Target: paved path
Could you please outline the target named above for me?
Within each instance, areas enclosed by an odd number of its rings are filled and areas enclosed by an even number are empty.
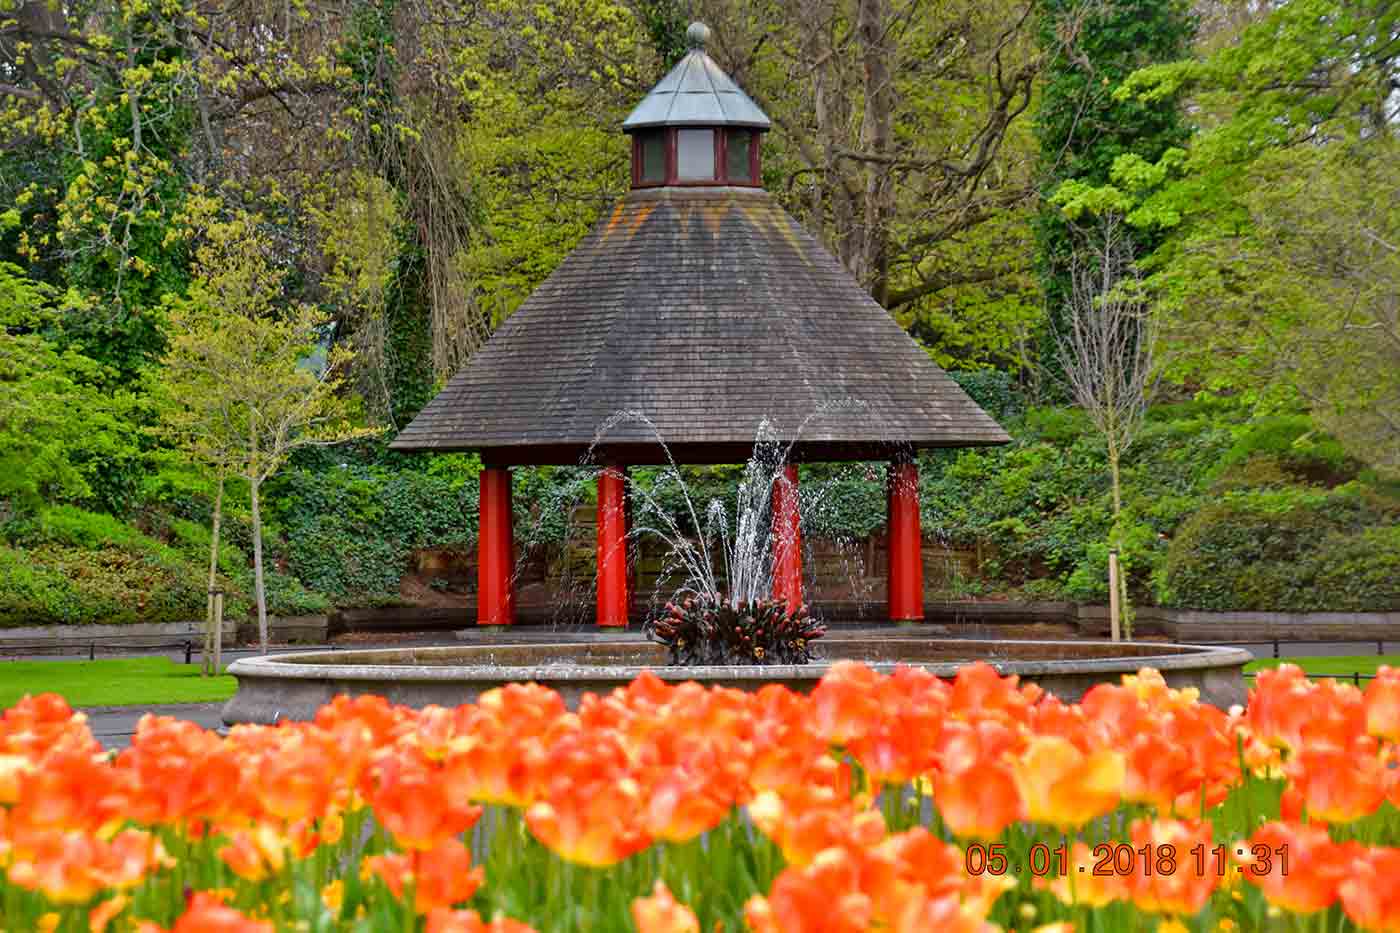
[[[170,716],[193,721],[208,729],[222,728],[224,724],[221,718],[222,702],[210,703],[173,704],[143,707],[137,706],[123,706],[87,707],[81,709],[88,716],[88,724],[95,737],[108,749],[117,750],[127,746],[140,718],[147,713]]]

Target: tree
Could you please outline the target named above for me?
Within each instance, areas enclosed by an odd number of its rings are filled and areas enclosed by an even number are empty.
[[[280,283],[268,258],[269,244],[258,235],[256,218],[246,216],[209,225],[209,243],[198,250],[195,277],[187,296],[170,301],[170,337],[161,386],[165,424],[191,455],[215,469],[222,482],[226,472],[243,477],[249,484],[253,538],[254,584],[261,649],[267,653],[268,637],[259,490],[298,445],[335,442],[367,432],[349,427],[350,405],[337,394],[350,353],[342,347],[326,352],[325,315],[311,304],[282,302]],[[217,564],[220,495],[215,505],[210,573]]]
[[[1042,202],[1036,222],[1037,265],[1052,337],[1066,326],[1060,316],[1070,314],[1074,236],[1069,220],[1051,200],[1065,182],[1093,186],[1106,185],[1115,162],[1128,154],[1153,163],[1189,137],[1189,128],[1178,110],[1175,94],[1148,101],[1117,93],[1130,74],[1152,63],[1174,61],[1187,53],[1195,25],[1187,5],[1179,0],[1041,0],[1039,28],[1040,43],[1049,57],[1036,116]],[[1156,246],[1153,232],[1140,230],[1136,236],[1144,254]]]
[[[1144,418],[1155,374],[1156,332],[1149,312],[1141,296],[1131,237],[1122,218],[1109,212],[1076,231],[1071,267],[1071,289],[1061,325],[1055,330],[1057,361],[1073,401],[1082,408],[1105,441],[1110,478],[1113,524],[1110,534],[1110,618],[1113,640],[1119,639],[1119,603],[1127,610],[1127,591],[1114,557],[1122,531],[1121,458],[1131,444]],[[1126,612],[1127,634],[1131,637],[1131,612]]]
[[[1130,153],[1116,158],[1105,184],[1065,183],[1056,195],[1067,216],[1110,209],[1124,214],[1140,240],[1159,244],[1142,259],[1146,285],[1162,324],[1174,379],[1265,399],[1279,394],[1311,400],[1312,412],[1361,458],[1386,469],[1394,408],[1393,322],[1395,219],[1396,116],[1400,114],[1400,8],[1381,0],[1296,0],[1259,9],[1202,57],[1148,66],[1125,79],[1114,98],[1154,106],[1174,100],[1189,101],[1198,130],[1187,146],[1167,150],[1154,162]]]
[[[785,0],[748,13],[720,12],[714,51],[739,81],[757,94],[781,131],[769,144],[769,184],[887,309],[908,311],[926,299],[946,298],[957,286],[989,282],[1005,274],[1005,265],[968,262],[960,241],[1006,209],[1023,203],[1031,193],[1028,154],[1018,135],[1018,118],[1029,108],[1040,62],[1027,27],[1031,6],[1020,3],[890,3],[885,0]]]
[[[1218,236],[1196,243],[1178,265],[1199,272],[1173,322],[1180,340],[1194,339],[1249,366],[1257,386],[1272,378],[1295,390],[1309,403],[1314,420],[1334,435],[1352,455],[1386,475],[1400,479],[1400,138],[1380,136],[1277,151],[1260,159],[1249,174],[1250,190],[1240,201],[1249,219],[1234,236]]]
[[[53,288],[28,278],[20,267],[0,261],[0,523],[17,511],[35,508],[45,501],[86,499],[93,494],[94,461],[132,458],[136,452],[123,418],[134,403],[130,392],[98,390],[104,367],[71,346],[65,346],[53,338],[61,303]],[[16,212],[0,213],[0,229],[17,221]]]

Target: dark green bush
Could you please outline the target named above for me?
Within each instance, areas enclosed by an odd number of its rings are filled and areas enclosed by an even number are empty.
[[[475,543],[478,513],[476,476],[442,476],[425,470],[391,469],[348,462],[330,469],[287,468],[267,485],[267,512],[281,539],[270,542],[289,573],[309,589],[327,594],[342,604],[396,598],[411,549],[432,546],[468,547]]]
[[[1216,476],[1225,477],[1233,471],[1252,462],[1274,464],[1296,482],[1333,486],[1354,479],[1361,470],[1361,464],[1349,457],[1339,442],[1329,436],[1318,432],[1311,418],[1304,414],[1283,414],[1253,420],[1239,431],[1234,442],[1223,454],[1218,464]]]
[[[1380,509],[1353,488],[1343,487],[1331,493],[1296,489],[1232,494],[1199,510],[1183,525],[1171,544],[1161,573],[1158,596],[1163,606],[1210,610],[1330,611],[1376,611],[1400,609],[1400,534],[1396,527],[1397,515]]]
[[[996,420],[1003,423],[1022,414],[1026,406],[1026,398],[1012,374],[993,369],[952,371],[947,374],[981,407]]]
[[[90,548],[52,544],[22,549],[0,546],[0,576],[8,582],[0,591],[0,627],[51,624],[125,624],[137,622],[168,622],[202,618],[206,602],[204,582],[197,570],[182,560],[171,562],[161,550],[152,547],[140,550],[121,547]]]

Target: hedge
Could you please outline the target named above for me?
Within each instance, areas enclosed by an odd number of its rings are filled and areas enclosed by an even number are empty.
[[[1162,605],[1174,608],[1209,610],[1322,611],[1400,611],[1400,530],[1396,514],[1384,505],[1369,500],[1351,485],[1327,493],[1292,490],[1235,492],[1197,512],[1185,522],[1170,546],[1161,575],[1158,595]]]

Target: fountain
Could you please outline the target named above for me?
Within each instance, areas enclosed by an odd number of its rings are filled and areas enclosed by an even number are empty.
[[[1198,687],[1204,699],[1225,707],[1243,700],[1244,650],[1144,643],[999,641],[947,638],[925,626],[917,461],[918,450],[1007,443],[1007,433],[963,392],[762,185],[761,140],[771,121],[702,48],[710,31],[695,23],[687,33],[692,49],[623,122],[632,144],[631,190],[396,438],[395,450],[476,451],[481,457],[476,635],[467,645],[391,650],[312,652],[239,660],[230,667],[240,687],[223,712],[228,723],[305,718],[338,693],[375,693],[408,705],[460,704],[501,683],[532,680],[556,688],[569,700],[626,683],[646,669],[663,678],[745,688],[775,683],[808,690],[834,660],[852,659],[884,671],[904,662],[950,676],[960,664],[982,659],[1071,700],[1092,685],[1152,665],[1173,685]],[[813,623],[803,617],[802,533],[797,488],[800,462],[888,461],[886,620],[860,629],[832,625],[812,658]],[[527,634],[511,628],[515,620],[512,466],[593,463],[598,466],[597,632]],[[633,466],[741,463],[748,466],[731,528],[722,509],[689,507],[698,541],[662,523],[628,529],[629,507],[646,499],[627,471]],[[685,577],[677,611],[650,620],[654,643],[628,623],[636,602],[626,554],[629,540],[642,532],[666,539]],[[728,647],[699,649],[685,639],[707,626],[706,612],[727,619]]]
[[[1245,700],[1240,671],[1251,655],[1239,649],[1154,643],[930,638],[916,627],[842,628],[831,634],[808,617],[806,606],[789,609],[785,600],[770,600],[776,555],[797,544],[764,520],[772,508],[770,491],[783,489],[782,448],[764,432],[756,444],[737,497],[733,532],[718,500],[698,509],[673,462],[666,476],[678,484],[691,519],[706,532],[693,539],[676,526],[645,488],[630,486],[643,518],[629,534],[652,534],[666,541],[684,577],[662,613],[636,634],[492,632],[488,644],[420,648],[309,652],[238,660],[229,670],[239,678],[239,691],[224,709],[225,721],[270,723],[285,718],[306,718],[337,694],[372,693],[411,706],[460,704],[511,681],[533,681],[557,689],[572,707],[585,692],[606,693],[648,670],[665,680],[694,680],[710,685],[752,690],[773,682],[801,691],[810,690],[835,660],[857,660],[885,673],[900,664],[915,664],[947,677],[968,661],[985,660],[1005,674],[1016,674],[1067,700],[1076,700],[1092,685],[1150,666],[1159,669],[1172,687],[1195,687],[1207,701],[1226,707]],[[748,619],[775,635],[790,630],[789,645],[773,648],[773,636],[757,646],[770,652],[752,656],[755,645],[719,637],[708,647],[693,636],[695,622],[706,613]],[[678,630],[691,639],[677,645]]]

